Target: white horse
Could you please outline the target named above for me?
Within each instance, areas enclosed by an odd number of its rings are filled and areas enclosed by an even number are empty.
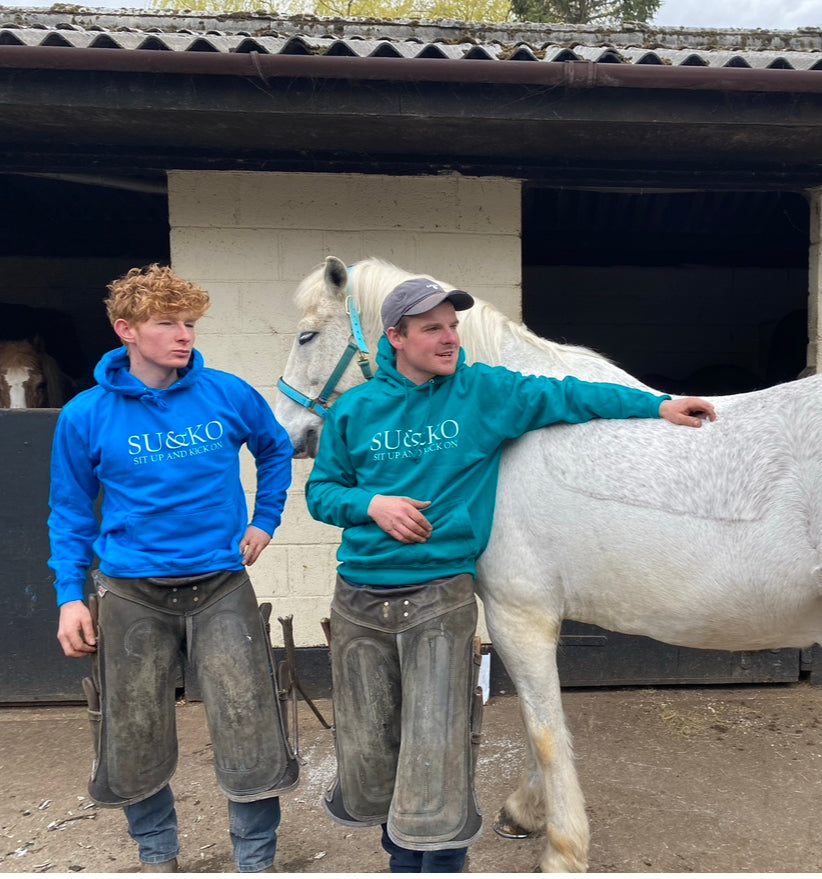
[[[586,870],[589,830],[562,708],[556,654],[562,620],[569,619],[687,647],[740,650],[807,646],[822,640],[822,375],[747,394],[715,398],[718,419],[694,431],[659,420],[594,421],[583,425],[557,425],[534,431],[511,443],[503,454],[492,537],[478,567],[478,587],[491,637],[516,687],[530,746],[530,766],[498,817],[496,828],[512,834],[546,829],[547,844],[540,863],[542,872]],[[360,313],[365,344],[373,355],[380,332],[379,307],[386,293],[411,274],[373,258],[347,268],[331,256],[301,283],[295,298],[304,312],[280,387],[293,386],[310,400],[302,407],[281,394],[276,411],[300,456],[314,456],[323,419],[308,407],[320,393],[353,335],[346,305],[347,291]],[[460,313],[460,333],[468,360],[500,364],[522,372],[643,386],[638,381],[591,350],[544,341],[479,300],[472,310]],[[352,361],[325,394],[332,399],[364,378]]]

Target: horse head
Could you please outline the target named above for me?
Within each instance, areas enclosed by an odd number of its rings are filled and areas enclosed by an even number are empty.
[[[328,399],[319,400],[331,374],[328,365],[341,356],[348,344],[351,333],[345,305],[348,277],[345,265],[338,258],[329,256],[323,265],[315,270],[300,284],[295,299],[304,310],[296,329],[295,340],[278,386],[280,390],[276,407],[276,417],[288,432],[297,457],[315,457],[324,416],[324,408],[332,399],[357,382],[356,372],[346,368],[338,378],[336,386],[327,391]]]
[[[304,313],[297,326],[295,341],[278,385],[280,392],[275,409],[277,420],[287,429],[297,457],[315,457],[326,409],[341,393],[372,376],[377,342],[381,333],[379,306],[385,294],[395,285],[411,275],[379,260],[370,260],[348,268],[336,257],[330,256],[300,283],[294,299]],[[380,268],[379,295],[366,295],[369,288],[369,269]]]
[[[55,359],[46,353],[42,340],[38,337],[33,342],[25,340],[0,342],[0,408],[13,409],[57,408],[63,405],[68,396],[67,379],[60,369]]]

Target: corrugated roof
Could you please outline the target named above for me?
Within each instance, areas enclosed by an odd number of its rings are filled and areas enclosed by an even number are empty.
[[[130,10],[113,11],[74,6],[37,9],[0,6],[0,45],[193,52],[322,55],[363,58],[370,57],[555,62],[583,60],[606,64],[656,65],[808,70],[822,70],[822,30],[814,27],[795,31],[666,29],[634,24],[608,29],[565,24],[477,23],[443,20],[437,22],[300,16],[279,17],[261,13],[237,13],[215,16]]]

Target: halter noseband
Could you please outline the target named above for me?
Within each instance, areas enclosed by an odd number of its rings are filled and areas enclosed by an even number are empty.
[[[326,417],[329,398],[355,354],[359,355],[358,363],[365,379],[370,380],[373,376],[368,356],[369,352],[363,335],[359,315],[351,291],[350,272],[349,268],[349,280],[345,307],[350,319],[351,335],[349,342],[331,375],[317,397],[311,398],[286,383],[282,377],[277,381],[277,388],[288,398],[322,418]]]

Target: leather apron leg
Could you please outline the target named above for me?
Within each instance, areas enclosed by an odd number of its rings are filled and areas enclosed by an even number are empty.
[[[402,695],[395,636],[350,621],[331,608],[331,651],[333,690],[335,694],[349,694],[348,698],[334,699],[334,729],[338,771],[338,779],[326,795],[325,806],[330,816],[340,824],[374,826],[386,822],[393,793],[400,739],[400,711]]]
[[[473,678],[472,646],[477,614],[471,576],[465,576],[399,589],[355,588],[339,579],[332,609],[332,664],[335,691],[357,696],[335,701],[335,716],[338,778],[326,796],[326,810],[340,823],[361,824],[388,823],[388,832],[397,844],[413,849],[430,850],[464,847],[480,834],[481,820],[473,791],[473,766],[470,725]]]
[[[200,683],[214,755],[216,776],[221,790],[231,801],[246,802],[277,796],[296,787],[299,780],[299,765],[287,741],[277,691],[275,673],[268,638],[251,583],[246,577],[243,585],[188,618],[191,663]]]
[[[107,590],[99,598],[98,650],[96,659],[101,716],[98,754],[89,784],[89,795],[102,806],[122,806],[138,802],[154,794],[167,784],[176,769],[177,749],[174,688],[180,664],[180,649],[184,630],[181,619],[124,599]]]
[[[482,821],[473,789],[473,750],[471,738],[471,710],[473,699],[473,641],[477,620],[476,604],[453,610],[398,636],[403,682],[402,738],[394,792],[387,830],[393,841],[407,849],[424,851],[466,847],[480,837]]]
[[[286,739],[277,696],[270,645],[250,581],[245,571],[167,578],[110,578],[96,571],[99,601],[99,681],[102,720],[99,751],[89,788],[91,796],[102,805],[127,805],[149,797],[169,782],[176,766],[177,752],[174,690],[181,664],[183,646],[188,646],[190,663],[198,677],[211,737],[218,783],[228,798],[242,803],[275,796],[296,786],[300,769]]]

